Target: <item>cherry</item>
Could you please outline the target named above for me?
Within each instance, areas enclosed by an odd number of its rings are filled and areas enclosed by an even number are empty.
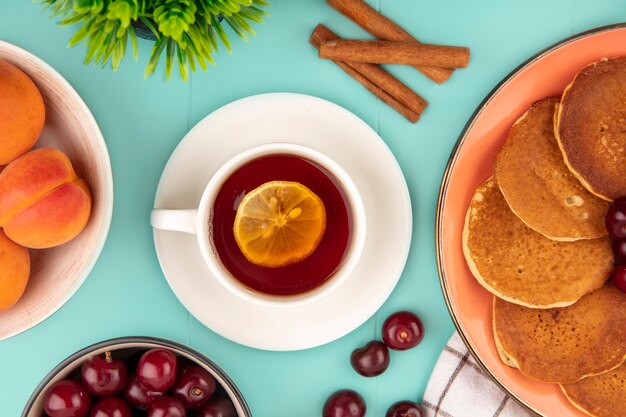
[[[364,417],[366,412],[366,405],[362,396],[353,390],[344,389],[336,392],[329,397],[323,407],[323,417]]]
[[[132,411],[128,404],[123,400],[117,397],[105,397],[98,400],[91,409],[90,417],[132,417]]]
[[[385,417],[422,417],[423,414],[420,405],[414,402],[410,401],[399,401],[392,405],[388,410]]]
[[[626,294],[626,265],[619,265],[614,268],[612,275],[613,282],[617,289]]]
[[[605,226],[610,236],[614,239],[619,239],[626,238],[626,197],[621,197],[614,201],[607,213],[605,220]]]
[[[171,352],[165,349],[151,349],[144,353],[140,359],[137,368],[137,376],[140,383],[150,390],[155,391],[163,392],[169,389],[174,385],[177,371],[177,361],[175,355]]]
[[[95,356],[84,362],[81,368],[81,375],[83,384],[88,391],[93,394],[99,396],[109,396],[119,393],[124,387],[126,383],[128,375],[124,362],[117,360],[111,358],[111,352],[106,352],[104,357],[100,356]]]
[[[133,374],[124,388],[123,394],[125,399],[134,407],[145,410],[157,399],[165,395],[163,392],[152,391],[141,385],[136,375]]]
[[[231,401],[225,398],[219,397],[213,397],[205,404],[201,407],[197,414],[197,417],[237,417],[237,413],[234,406]]]
[[[177,367],[178,373],[179,375],[185,372],[189,367],[196,366],[194,362],[189,359],[185,357],[178,357],[177,360]]]
[[[355,349],[352,353],[350,359],[352,367],[361,375],[367,377],[371,377],[380,375],[388,368],[389,362],[389,352],[387,347],[383,342],[377,341],[371,341],[368,344],[361,348]]]
[[[393,314],[386,319],[382,327],[382,336],[385,343],[389,348],[396,350],[406,350],[417,346],[423,338],[424,332],[422,323],[416,315],[407,311],[402,311]]]
[[[90,395],[84,387],[80,383],[70,380],[61,380],[49,387],[44,397],[43,406],[46,413],[49,417],[85,417],[89,412],[92,400]]]
[[[150,406],[148,410],[147,417],[186,417],[186,410],[182,403],[178,399],[168,396],[164,396],[154,401]]]
[[[626,238],[624,239],[619,239],[614,241],[613,244],[613,251],[615,262],[615,263],[620,264],[625,264],[626,262]]]
[[[211,398],[217,387],[216,380],[210,373],[200,366],[189,366],[180,376],[176,381],[173,390],[174,397],[181,401],[186,408],[194,409],[198,408]]]

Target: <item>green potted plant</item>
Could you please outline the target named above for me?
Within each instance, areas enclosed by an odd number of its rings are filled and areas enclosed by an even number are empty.
[[[161,56],[165,54],[166,78],[170,79],[175,60],[183,80],[188,78],[189,70],[195,72],[197,66],[206,71],[207,63],[214,65],[212,56],[218,49],[220,43],[231,53],[231,47],[224,25],[228,26],[239,36],[248,42],[248,35],[255,35],[252,23],[262,23],[266,12],[264,8],[269,5],[265,0],[40,0],[51,12],[52,17],[61,17],[60,25],[81,25],[69,42],[69,46],[74,46],[84,41],[87,47],[85,63],[92,62],[103,67],[110,62],[114,72],[118,68],[126,53],[128,42],[132,47],[134,59],[138,57],[138,36],[152,39],[154,43],[145,71],[145,77],[150,76],[155,70]]]

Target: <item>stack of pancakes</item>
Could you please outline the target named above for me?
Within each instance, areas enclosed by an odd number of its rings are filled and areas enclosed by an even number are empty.
[[[560,98],[550,97],[537,101],[513,126],[495,161],[495,174],[476,190],[467,213],[463,234],[463,250],[469,268],[480,284],[493,294],[493,330],[497,349],[503,362],[518,369],[528,377],[547,382],[558,383],[571,403],[593,417],[626,417],[626,295],[616,289],[610,279],[614,264],[611,242],[603,223],[611,201],[626,194],[626,57],[595,62],[579,72]]]

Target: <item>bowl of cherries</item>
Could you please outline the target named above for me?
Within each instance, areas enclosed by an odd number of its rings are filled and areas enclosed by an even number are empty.
[[[36,389],[25,406],[22,417],[251,417],[251,413],[242,395],[231,379],[214,363],[199,353],[176,343],[160,339],[144,337],[127,337],[104,341],[85,348],[67,358],[48,374]]]

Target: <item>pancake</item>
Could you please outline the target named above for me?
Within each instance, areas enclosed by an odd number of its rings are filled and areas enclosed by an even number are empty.
[[[509,303],[494,296],[493,315],[493,329],[497,347],[503,362],[518,369],[526,376],[546,382],[554,382],[567,384],[576,382],[586,377],[601,374],[620,366],[626,358],[626,296],[618,290],[610,282],[601,288],[585,296],[569,307],[545,309],[532,309]]]
[[[579,72],[563,94],[555,116],[555,133],[566,163],[570,169],[587,189],[596,195],[607,200],[614,200],[626,194],[626,57],[612,59],[605,59],[591,64]]]
[[[570,402],[579,409],[591,416],[598,417],[607,417],[626,416],[626,364],[622,364],[621,366],[611,371],[600,375],[587,378],[573,384],[560,385],[563,391]]]
[[[565,163],[554,134],[554,110],[560,99],[552,97],[535,102],[531,107],[512,127],[505,142],[496,159],[495,168],[495,179],[511,210],[530,228],[553,240],[566,241],[598,238],[607,235],[604,219],[609,206],[608,202],[598,198],[585,189],[580,182],[569,170]]]
[[[559,242],[551,240],[529,228],[511,211],[494,180],[490,179],[476,190],[466,216],[462,239],[463,251],[469,268],[480,284],[495,295],[513,303],[535,308],[563,307],[574,303],[587,293],[603,285],[613,270],[613,256],[610,239],[604,238],[571,242]]]

